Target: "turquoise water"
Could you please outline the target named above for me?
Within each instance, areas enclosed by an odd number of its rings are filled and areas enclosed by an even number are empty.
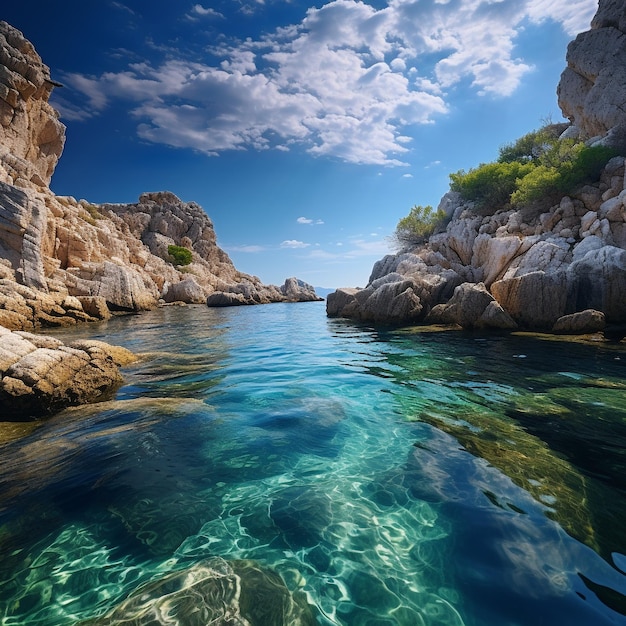
[[[528,336],[482,335],[414,329],[379,329],[325,317],[324,303],[219,309],[171,307],[54,334],[100,338],[146,355],[124,371],[126,383],[106,403],[68,410],[39,425],[33,432],[0,447],[0,625],[62,626],[106,614],[143,584],[220,556],[227,563],[251,560],[278,573],[290,591],[303,593],[320,625],[518,626],[626,624],[626,346],[583,345]]]

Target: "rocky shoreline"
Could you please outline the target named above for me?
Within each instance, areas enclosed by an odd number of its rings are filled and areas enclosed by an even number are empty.
[[[327,315],[379,323],[407,324],[424,323],[452,324],[469,329],[525,330],[574,334],[604,331],[617,335],[626,333],[626,191],[624,156],[610,159],[598,180],[575,189],[549,208],[531,206],[515,209],[507,205],[486,215],[473,203],[464,201],[460,194],[452,191],[443,196],[439,207],[450,219],[445,230],[432,236],[424,245],[378,260],[364,289],[341,288],[327,298]],[[626,29],[619,4],[601,0],[590,30],[579,35],[568,47],[567,64],[558,87],[559,106],[570,122],[562,136],[581,139],[591,146],[608,146],[626,155],[626,95],[623,90],[626,61]]]
[[[138,358],[124,348],[93,340],[80,340],[66,344],[53,337],[21,331],[11,331],[0,326],[0,403],[3,408],[3,421],[28,421],[52,414],[70,406],[106,399],[123,381],[119,368],[134,361]]]
[[[65,129],[48,100],[53,89],[59,85],[51,78],[49,69],[23,34],[5,22],[0,22],[0,63],[5,69],[0,75],[0,325],[13,330],[31,330],[39,327],[72,325],[78,322],[106,319],[112,313],[148,310],[163,302],[205,303],[212,296],[211,304],[257,304],[319,300],[312,287],[294,278],[288,279],[282,287],[263,284],[259,278],[238,271],[226,253],[218,247],[212,221],[198,204],[184,201],[168,191],[144,193],[135,204],[97,204],[67,196],[56,196],[48,186],[65,144]],[[181,265],[170,253],[171,248],[184,249],[189,258]]]

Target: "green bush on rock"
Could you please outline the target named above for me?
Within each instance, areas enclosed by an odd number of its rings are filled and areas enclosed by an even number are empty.
[[[579,141],[558,137],[564,125],[551,124],[527,134],[516,141],[501,148],[497,162],[482,164],[466,172],[462,170],[450,175],[452,191],[459,192],[464,200],[474,202],[476,208],[483,213],[493,212],[508,205],[519,207],[537,204],[550,204],[564,194],[572,192],[578,185],[597,179],[607,162],[619,154],[617,150],[603,146],[589,146]]]
[[[175,245],[168,245],[168,253],[172,260],[173,264],[181,266],[189,265],[192,261],[192,252],[188,249],[184,247]]]
[[[399,220],[392,238],[397,246],[401,248],[414,246],[424,242],[429,236],[433,234],[438,227],[444,224],[446,217],[446,213],[442,210],[434,210],[432,206],[428,205],[426,206],[416,205],[411,210],[409,214]]]

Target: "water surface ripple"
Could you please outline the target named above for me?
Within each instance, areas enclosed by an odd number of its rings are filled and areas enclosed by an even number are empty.
[[[173,307],[54,333],[65,338],[81,336],[103,339],[147,356],[125,370],[125,383],[112,401],[66,411],[39,425],[23,438],[0,444],[0,625],[64,626],[105,615],[143,584],[200,564],[219,563],[222,569],[270,567],[292,592],[301,592],[313,607],[318,624],[356,626],[586,626],[626,624],[626,349],[622,346],[587,345],[528,336],[482,335],[414,329],[379,329],[325,317],[323,302],[224,309]]]

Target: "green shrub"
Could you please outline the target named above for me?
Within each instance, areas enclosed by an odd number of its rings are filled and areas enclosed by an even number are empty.
[[[561,185],[561,176],[558,170],[544,165],[538,165],[522,178],[517,181],[517,189],[511,194],[510,201],[512,205],[517,206],[530,204],[544,200],[547,202],[555,201]]]
[[[459,192],[465,200],[474,202],[478,209],[496,209],[505,205],[509,202],[511,195],[517,188],[517,181],[522,178],[534,168],[534,164],[515,161],[510,162],[497,162],[479,165],[468,172],[461,170],[450,175],[451,183],[450,190]]]
[[[564,140],[556,144],[542,156],[540,164],[518,181],[516,190],[511,194],[511,204],[516,205],[527,205],[543,201],[547,203],[557,200],[561,195],[571,192],[579,185],[597,180],[606,164],[610,159],[617,155],[618,151],[604,146],[590,147],[582,143],[576,143],[570,140]]]
[[[500,148],[498,162],[510,162],[514,161],[523,162],[537,161],[558,141],[560,136],[567,126],[566,124],[555,124],[549,123],[541,128],[530,132],[510,144],[506,144]]]
[[[168,253],[172,259],[173,264],[181,266],[189,265],[192,261],[192,252],[186,248],[181,246],[173,245],[168,245]]]
[[[444,224],[446,219],[446,213],[442,210],[435,210],[429,205],[425,206],[417,205],[410,210],[410,214],[400,219],[396,227],[393,237],[397,247],[403,248],[417,245],[424,242],[428,237],[434,233],[436,229]]]

